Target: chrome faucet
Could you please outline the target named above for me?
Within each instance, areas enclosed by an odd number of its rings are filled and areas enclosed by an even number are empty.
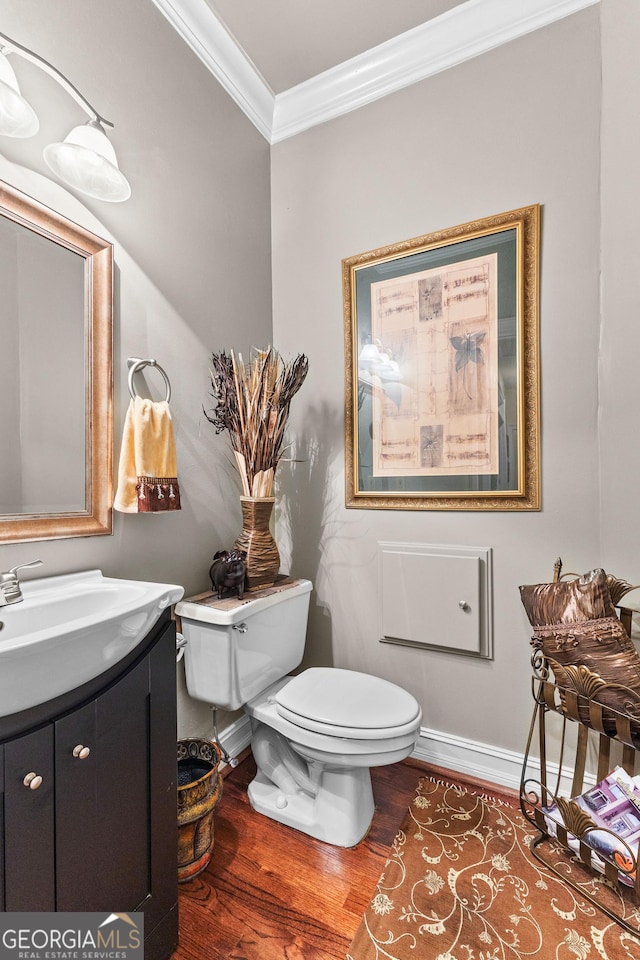
[[[42,560],[36,560],[25,564],[18,565],[5,573],[0,573],[0,607],[6,605],[21,601],[23,598],[17,574],[17,570],[38,566],[42,564]]]

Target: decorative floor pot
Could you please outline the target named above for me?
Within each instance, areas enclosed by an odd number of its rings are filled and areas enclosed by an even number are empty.
[[[208,740],[186,739],[177,742],[178,771],[177,809],[178,832],[178,882],[187,882],[205,869],[211,858],[214,842],[214,811],[222,795],[222,781],[218,772],[221,755],[218,745]]]
[[[246,584],[249,589],[273,585],[280,567],[280,558],[278,549],[270,530],[270,520],[276,498],[240,497],[243,526],[242,531],[234,545],[235,549],[246,551]]]

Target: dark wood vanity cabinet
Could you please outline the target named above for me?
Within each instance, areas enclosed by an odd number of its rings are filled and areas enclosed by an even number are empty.
[[[16,724],[15,718],[0,719],[0,785],[3,789],[0,871],[0,905],[4,911],[28,912],[37,911],[144,912],[145,960],[165,960],[177,945],[176,695],[175,674],[175,626],[166,613],[133,655],[79,691],[23,714],[19,725],[32,723],[26,731],[3,737],[3,724]],[[43,779],[34,789],[24,783],[30,773]]]

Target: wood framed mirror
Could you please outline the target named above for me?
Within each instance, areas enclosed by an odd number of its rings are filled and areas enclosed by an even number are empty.
[[[29,541],[106,534],[112,531],[112,381],[113,245],[0,180],[0,287],[2,303],[0,334],[0,542]]]

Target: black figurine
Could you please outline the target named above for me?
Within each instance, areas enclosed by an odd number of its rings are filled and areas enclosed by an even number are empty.
[[[236,590],[239,600],[243,599],[245,584],[246,569],[245,562],[247,554],[245,551],[234,550],[230,551],[220,550],[214,556],[213,563],[209,571],[213,592],[217,592],[218,599],[222,599],[224,591]]]

